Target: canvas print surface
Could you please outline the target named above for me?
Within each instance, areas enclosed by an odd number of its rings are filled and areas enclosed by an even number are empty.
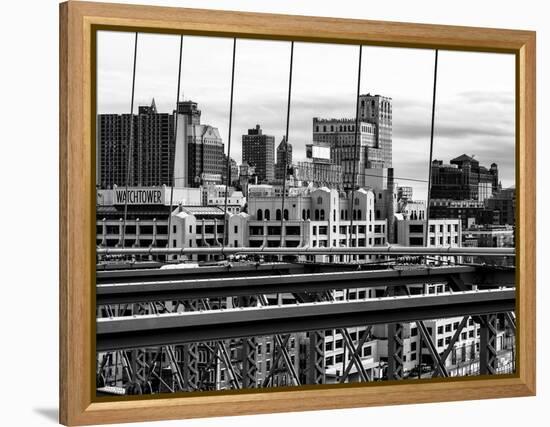
[[[95,56],[96,274],[96,396],[128,396],[345,384],[511,374],[516,370],[515,310],[515,55],[321,43],[107,31],[98,31]]]

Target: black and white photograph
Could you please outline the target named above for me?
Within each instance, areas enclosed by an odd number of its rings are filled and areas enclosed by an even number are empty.
[[[397,381],[454,380],[461,378],[516,374],[515,254],[516,194],[516,59],[514,54],[350,44],[100,30],[96,33],[95,120],[96,395],[102,397],[265,389]]]

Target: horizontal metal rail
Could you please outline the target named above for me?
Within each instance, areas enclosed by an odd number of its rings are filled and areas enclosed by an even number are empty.
[[[199,298],[257,295],[261,294],[318,292],[337,289],[370,288],[435,283],[446,283],[451,275],[460,275],[461,281],[468,285],[481,284],[485,287],[506,286],[514,286],[515,270],[494,270],[465,266],[420,268],[399,270],[393,269],[366,271],[338,272],[311,274],[295,274],[247,277],[235,277],[216,279],[201,279],[139,282],[135,283],[114,283],[98,284],[96,291],[96,304],[101,305],[142,302],[165,301]]]
[[[171,268],[108,270],[96,272],[96,283],[121,283],[165,280],[180,279],[187,277],[195,279],[223,277],[242,276],[247,274],[258,276],[263,275],[286,274],[293,272],[299,272],[304,269],[302,265],[287,263],[276,263],[240,264],[236,264],[216,266],[187,267],[175,265]]]
[[[252,255],[367,255],[436,255],[449,256],[453,255],[460,256],[515,256],[515,248],[503,248],[455,247],[419,247],[395,246],[350,248],[342,247],[298,247],[294,248],[284,247],[261,247],[257,248],[245,247],[230,247],[170,248],[96,248],[97,255],[212,255],[218,254],[223,255],[247,254]]]
[[[97,319],[96,330],[96,348],[98,352],[153,346],[159,346],[192,342],[221,340],[249,336],[259,336],[317,330],[399,322],[405,322],[470,315],[480,315],[507,312],[515,309],[515,289],[498,290],[468,291],[442,295],[404,296],[372,299],[364,301],[329,302],[205,311]]]

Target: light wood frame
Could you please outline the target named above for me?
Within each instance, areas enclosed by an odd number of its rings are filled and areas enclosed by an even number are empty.
[[[524,31],[342,19],[110,4],[69,1],[60,5],[60,422],[67,425],[76,425],[310,410],[535,395],[535,390],[535,99],[535,32]],[[232,393],[228,392],[209,394],[116,401],[96,399],[95,392],[95,187],[94,130],[92,126],[92,100],[95,96],[92,80],[92,33],[95,25],[127,28],[131,31],[146,31],[340,43],[511,53],[516,56],[516,207],[517,361],[516,375],[438,380],[422,380],[368,384],[352,384],[345,387],[331,386]]]

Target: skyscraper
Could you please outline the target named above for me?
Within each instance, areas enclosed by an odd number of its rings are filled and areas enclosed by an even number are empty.
[[[277,148],[277,161],[275,169],[275,179],[282,181],[285,177],[285,172],[288,176],[288,169],[292,164],[293,154],[292,156],[293,149],[292,144],[286,142],[286,138],[284,136],[281,142]]]
[[[178,110],[177,115],[178,121],[175,156],[175,175],[177,179],[176,185],[188,187],[197,187],[202,184],[221,184],[224,165],[224,144],[217,128],[207,124],[200,124],[201,112],[198,108],[197,103],[192,101],[178,102]]]
[[[382,167],[392,168],[392,99],[379,95],[371,95],[370,93],[365,95],[360,95],[360,103],[359,116],[360,120],[370,123],[376,126],[376,139],[375,148],[380,150],[380,156],[383,163]]]
[[[259,182],[271,182],[274,178],[274,136],[263,134],[261,127],[258,123],[255,128],[249,129],[247,135],[242,135],[242,160],[255,167]]]
[[[173,123],[172,115],[165,113],[158,113],[153,99],[150,106],[139,106],[137,115],[133,115],[133,121],[129,114],[104,114],[98,115],[97,126],[96,167],[96,185],[102,189],[110,189],[115,185],[124,186],[128,180],[128,186],[149,186],[172,185],[173,161],[168,161],[174,158]],[[128,162],[128,152],[129,148],[132,158]],[[130,132],[130,123],[134,125]],[[130,171],[127,176],[129,165]]]
[[[343,168],[343,182],[346,189],[351,188],[353,183],[357,186],[365,186],[365,169],[392,168],[392,102],[391,98],[375,95],[360,95],[358,128],[356,129],[356,118],[332,119],[313,118],[313,142],[329,143],[331,150],[330,160]]]
[[[179,102],[177,111],[178,125],[176,138],[174,138],[176,114],[158,112],[153,98],[151,105],[138,107],[138,114],[132,117],[128,114],[98,114],[97,127],[96,184],[101,190],[125,185],[146,187],[166,185],[180,187],[197,186],[203,183],[221,183],[223,168],[224,145],[217,128],[200,123],[201,112],[197,107],[197,103],[190,101]],[[130,123],[134,125],[130,132]],[[130,151],[131,158],[127,159]]]

